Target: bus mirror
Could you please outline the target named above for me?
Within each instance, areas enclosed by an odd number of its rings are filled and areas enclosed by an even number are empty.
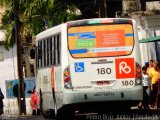
[[[33,47],[30,51],[30,57],[31,59],[35,59],[35,49]]]

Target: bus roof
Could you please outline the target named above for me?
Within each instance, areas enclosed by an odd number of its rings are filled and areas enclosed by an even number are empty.
[[[93,18],[91,19],[86,19],[71,21],[64,23],[61,24],[54,27],[48,29],[44,31],[39,33],[39,34],[36,35],[36,41],[39,40],[40,40],[49,36],[53,36],[52,35],[57,33],[61,31],[61,27],[64,25],[68,25],[66,26],[71,27],[85,25],[98,24],[105,23],[103,24],[108,23],[128,23],[132,21],[134,19],[128,18]]]
[[[36,35],[36,41],[39,40],[40,40],[49,36],[53,36],[52,35],[60,32],[61,30],[62,25],[66,24],[64,23],[61,24],[56,26],[48,29],[44,31],[43,31]]]
[[[110,23],[116,23],[114,24],[118,23],[116,24],[125,23],[132,23],[133,19],[129,18],[95,18],[91,19],[86,19],[73,21],[67,22],[67,26],[70,26],[68,27],[72,26],[71,27],[85,25],[101,24]]]

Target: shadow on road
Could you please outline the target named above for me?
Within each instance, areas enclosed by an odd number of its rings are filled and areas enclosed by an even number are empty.
[[[160,120],[160,109],[156,111],[152,109],[150,110],[145,110],[133,109],[129,111],[130,110],[118,110],[114,109],[114,110],[110,108],[110,109],[103,110],[103,113],[102,110],[99,112],[89,112],[89,111],[84,113],[78,112],[80,111],[76,111],[75,116],[72,118],[68,120]],[[19,116],[17,120],[56,120],[52,118],[53,119],[46,119],[44,118],[40,115],[36,116],[20,117]],[[63,119],[66,120],[68,119]]]

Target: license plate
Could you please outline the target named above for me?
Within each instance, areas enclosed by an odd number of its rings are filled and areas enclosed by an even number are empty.
[[[110,81],[97,81],[97,83],[95,83],[99,86],[108,85],[110,85]]]

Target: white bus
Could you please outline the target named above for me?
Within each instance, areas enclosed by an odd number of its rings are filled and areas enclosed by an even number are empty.
[[[42,113],[45,113],[53,111],[59,120],[68,117],[65,115],[70,115],[74,113],[74,111],[84,107],[86,109],[90,107],[97,107],[101,105],[103,106],[110,102],[119,102],[124,108],[130,107],[137,104],[143,97],[141,75],[141,60],[138,37],[137,34],[136,22],[132,19],[120,18],[98,18],[94,19],[88,19],[68,22],[46,30],[40,33],[36,37],[36,62],[37,60],[36,89],[40,96],[40,105],[42,109]]]

